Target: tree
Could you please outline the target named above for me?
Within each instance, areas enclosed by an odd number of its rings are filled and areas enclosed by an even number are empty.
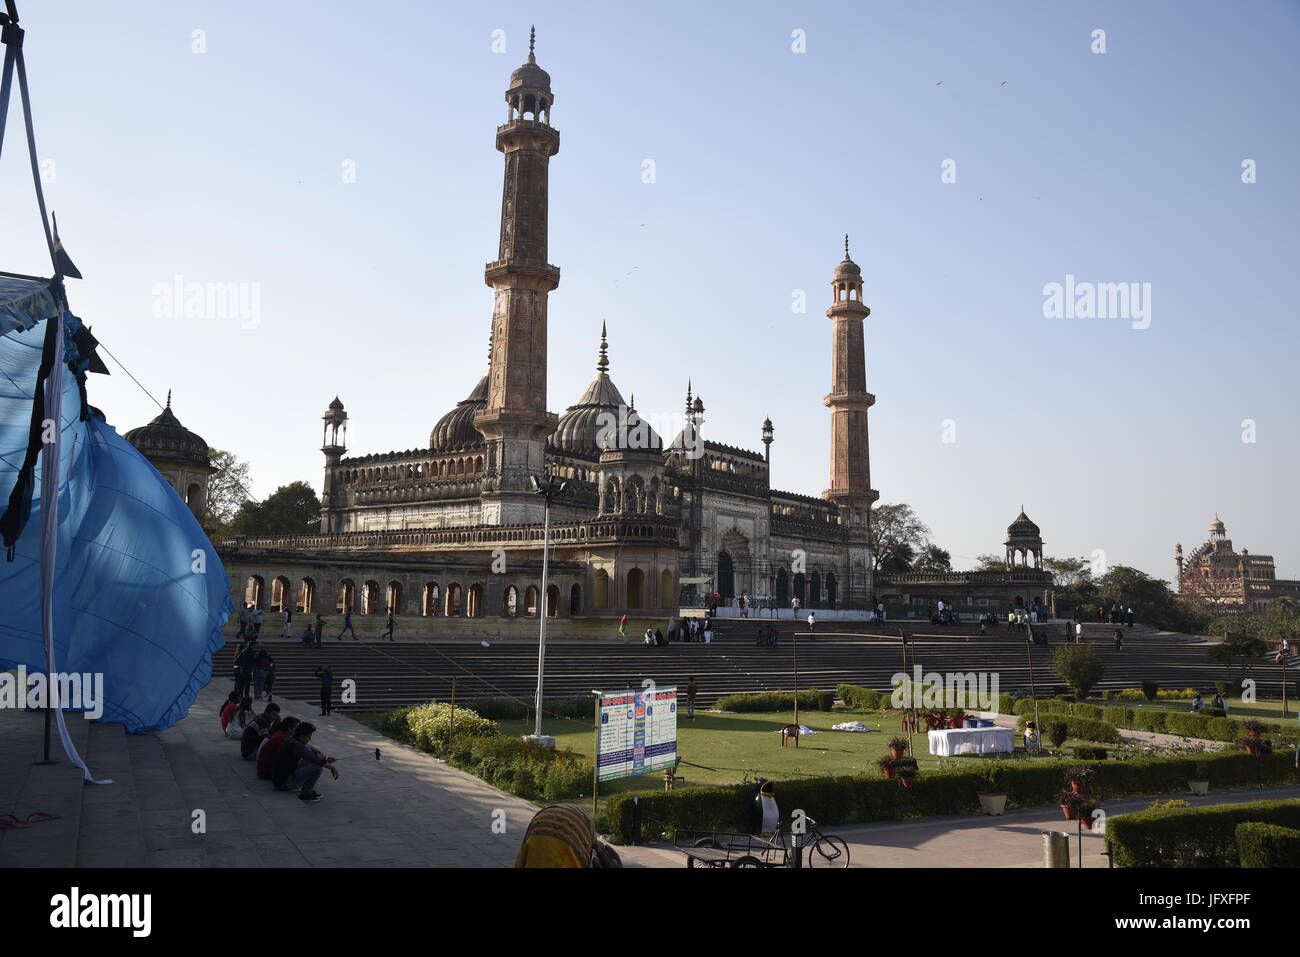
[[[1076,609],[1080,609],[1094,602],[1097,591],[1097,584],[1091,578],[1091,563],[1085,558],[1059,558],[1044,557],[1043,562],[1044,569],[1052,573],[1056,607],[1062,615],[1073,615]]]
[[[1088,645],[1069,644],[1061,646],[1057,651],[1053,662],[1055,674],[1073,688],[1078,699],[1085,699],[1100,680],[1104,672],[1104,664],[1093,648]]]
[[[1171,590],[1167,581],[1154,578],[1135,568],[1117,564],[1110,568],[1097,582],[1096,598],[1103,608],[1115,604],[1126,609],[1132,607],[1138,620],[1160,629],[1196,633],[1208,622],[1208,617],[1178,600],[1177,595]]]
[[[1240,670],[1240,681],[1247,678],[1254,664],[1268,653],[1269,647],[1266,642],[1246,629],[1228,632],[1222,642],[1211,647],[1207,651],[1208,656],[1230,668],[1235,667]]]
[[[952,571],[950,553],[934,544],[928,544],[919,554],[911,564],[911,571],[921,573],[947,573]]]
[[[977,557],[976,562],[975,571],[986,571],[1005,572],[1009,571],[1009,566],[1005,560],[995,555],[989,554],[985,554]]]
[[[209,447],[208,452],[211,463],[217,470],[209,479],[204,522],[205,527],[226,530],[244,502],[249,499],[247,488],[250,481],[248,463],[238,460],[233,453]]]
[[[279,488],[263,502],[245,501],[231,523],[231,530],[235,535],[256,536],[310,535],[319,532],[321,502],[310,485],[301,480]]]
[[[1300,637],[1300,610],[1292,599],[1283,597],[1270,601],[1259,621],[1259,636],[1266,641],[1280,643],[1285,640],[1294,644]]]
[[[901,573],[911,570],[913,559],[930,544],[930,530],[916,515],[910,506],[901,503],[880,505],[872,509],[869,536],[875,573]]]

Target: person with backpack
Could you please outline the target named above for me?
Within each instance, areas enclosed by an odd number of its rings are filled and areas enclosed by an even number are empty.
[[[255,760],[259,746],[274,732],[279,720],[280,706],[273,703],[267,705],[262,713],[250,719],[246,726],[240,739],[241,757],[247,760]]]
[[[323,770],[328,770],[336,781],[339,775],[333,758],[324,755],[309,744],[316,729],[310,722],[302,722],[295,728],[293,736],[287,739],[278,747],[272,767],[271,779],[276,790],[299,790],[299,799],[306,803],[318,803],[322,796],[313,789]]]

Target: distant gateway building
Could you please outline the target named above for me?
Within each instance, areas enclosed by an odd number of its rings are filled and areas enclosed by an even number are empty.
[[[1226,534],[1225,524],[1217,516],[1209,527],[1209,539],[1185,557],[1180,543],[1175,546],[1179,597],[1209,610],[1230,613],[1265,611],[1269,601],[1283,597],[1300,599],[1300,580],[1277,580],[1274,560],[1271,555],[1252,555],[1246,549],[1236,552]]]

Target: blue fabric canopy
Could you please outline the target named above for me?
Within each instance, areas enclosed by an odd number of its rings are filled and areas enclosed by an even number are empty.
[[[186,714],[197,693],[211,678],[211,654],[224,642],[219,630],[230,614],[229,583],[216,551],[184,502],[163,477],[84,400],[84,372],[92,357],[78,355],[77,343],[89,338],[79,320],[60,308],[47,283],[0,277],[0,506],[10,499],[28,451],[34,395],[47,323],[63,321],[64,358],[69,364],[63,377],[58,470],[58,532],[53,599],[55,663],[57,672],[103,674],[104,721],[121,722],[130,732],[168,728]],[[25,665],[30,672],[45,670],[40,595],[40,566],[43,550],[40,457],[30,510],[9,561],[0,553],[0,669]]]

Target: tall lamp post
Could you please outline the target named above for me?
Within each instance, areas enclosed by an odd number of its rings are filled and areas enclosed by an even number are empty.
[[[546,630],[549,560],[549,512],[553,499],[564,491],[567,482],[558,480],[549,471],[542,482],[530,475],[530,481],[535,493],[544,498],[543,568],[539,604],[539,640],[534,733],[524,738],[544,747],[555,748],[555,738],[542,734],[542,721]]]

